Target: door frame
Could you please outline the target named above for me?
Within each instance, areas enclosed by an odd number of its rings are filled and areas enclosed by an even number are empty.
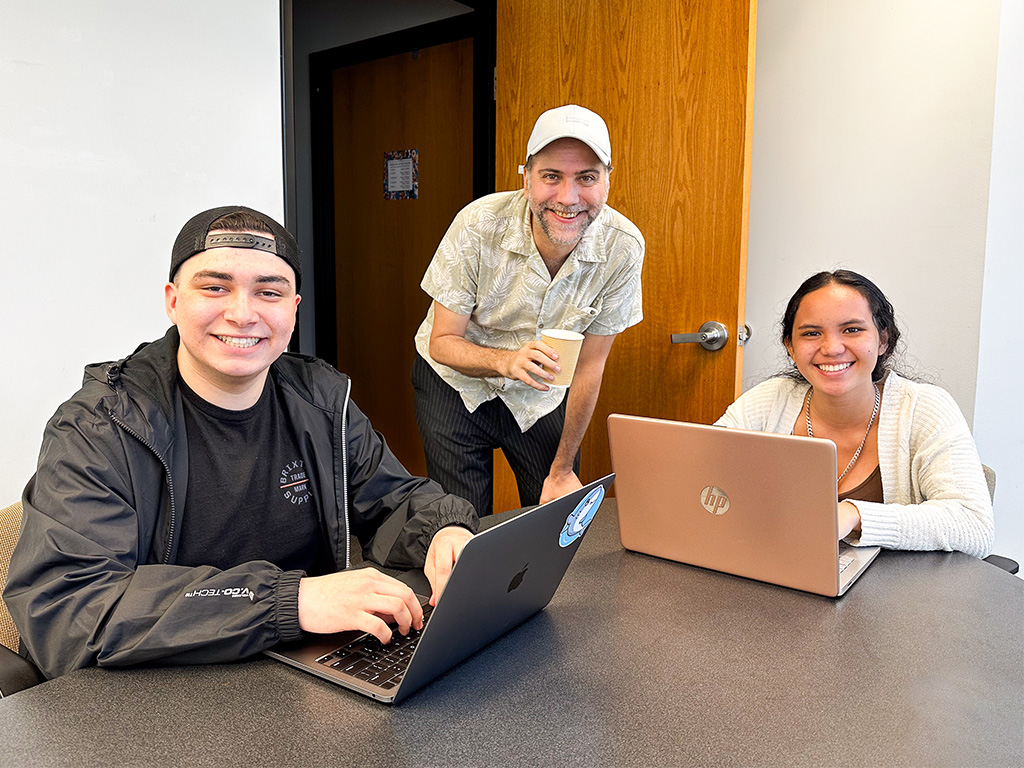
[[[496,14],[493,2],[461,2],[475,8],[472,12],[311,54],[309,63],[310,83],[313,235],[314,250],[315,355],[333,365],[337,365],[337,342],[338,336],[335,258],[333,124],[333,72],[337,69],[465,39],[473,39],[473,199],[494,191],[495,175],[495,114],[494,83],[496,60]]]

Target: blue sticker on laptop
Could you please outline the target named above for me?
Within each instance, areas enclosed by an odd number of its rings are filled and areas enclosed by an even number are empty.
[[[584,533],[596,514],[605,494],[604,485],[599,485],[586,495],[569,515],[559,537],[559,543],[561,547],[568,547]]]

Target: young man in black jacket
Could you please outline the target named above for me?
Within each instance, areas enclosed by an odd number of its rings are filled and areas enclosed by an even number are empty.
[[[259,212],[238,206],[206,210],[186,223],[174,245],[164,304],[173,326],[162,339],[144,345],[119,362],[88,366],[82,390],[58,409],[46,428],[37,470],[24,492],[24,526],[11,562],[4,598],[20,631],[26,651],[49,678],[87,665],[120,666],[151,662],[186,664],[236,660],[303,634],[360,629],[389,642],[392,620],[403,634],[422,625],[422,609],[410,588],[373,568],[349,570],[349,535],[356,535],[368,560],[394,568],[424,567],[435,600],[478,521],[472,506],[429,480],[410,476],[350,398],[350,380],[322,361],[285,352],[295,324],[301,269],[295,240],[279,223]]]

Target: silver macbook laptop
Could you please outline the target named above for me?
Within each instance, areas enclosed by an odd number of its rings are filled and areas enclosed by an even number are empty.
[[[390,644],[382,645],[374,636],[359,632],[346,632],[333,635],[310,635],[298,643],[280,644],[265,654],[385,703],[397,703],[544,608],[551,599],[614,478],[611,474],[574,492],[530,510],[477,534],[466,544],[433,611],[425,615],[425,628],[404,638],[396,631]]]
[[[612,413],[607,419],[622,544],[626,549],[826,596],[842,595],[880,551],[877,547],[852,547],[838,540],[838,512],[835,445],[828,440],[748,431]]]

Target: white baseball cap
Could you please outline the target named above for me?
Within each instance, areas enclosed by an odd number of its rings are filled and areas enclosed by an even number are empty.
[[[609,132],[603,119],[593,111],[577,105],[571,104],[547,110],[537,119],[527,145],[527,159],[539,152],[552,142],[562,138],[574,138],[588,145],[606,166],[611,165],[611,153]]]

